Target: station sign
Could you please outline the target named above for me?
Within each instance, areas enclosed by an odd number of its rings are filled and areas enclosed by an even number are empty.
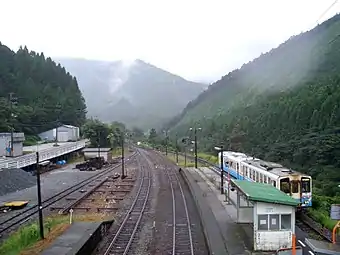
[[[333,220],[340,220],[340,204],[332,204],[331,207],[330,214],[330,218]]]

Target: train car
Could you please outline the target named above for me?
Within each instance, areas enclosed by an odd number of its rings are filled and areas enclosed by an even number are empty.
[[[231,176],[237,179],[258,182],[270,184],[279,189],[298,201],[301,207],[310,207],[312,204],[312,177],[296,171],[286,168],[279,164],[271,162],[264,161],[256,158],[250,157],[243,153],[225,152],[223,155],[224,163],[223,161],[224,169],[227,173],[229,170]]]
[[[239,171],[238,170],[240,166],[240,164],[242,161],[252,158],[247,155],[243,153],[237,152],[228,151],[224,151],[223,154],[223,167],[224,171],[229,172],[232,178],[233,177],[234,178],[243,180],[244,179],[243,176],[239,175]],[[219,167],[221,164],[221,152],[218,153],[218,157]]]

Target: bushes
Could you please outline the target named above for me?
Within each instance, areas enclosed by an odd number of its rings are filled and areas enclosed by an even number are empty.
[[[340,198],[338,197],[332,197],[322,196],[315,194],[313,194],[313,208],[308,209],[308,215],[317,222],[321,224],[322,226],[328,228],[326,229],[332,230],[335,225],[337,221],[333,220],[331,220],[330,215],[331,204],[339,204],[340,202]]]
[[[10,235],[10,237],[3,242],[0,247],[0,254],[12,255],[17,254],[36,243],[40,239],[39,232],[39,228],[37,223],[33,223],[33,224],[21,227],[19,230]],[[68,221],[68,217],[59,217],[55,218],[49,218],[45,220],[44,225],[44,232],[46,236],[55,226],[64,223],[64,224]]]

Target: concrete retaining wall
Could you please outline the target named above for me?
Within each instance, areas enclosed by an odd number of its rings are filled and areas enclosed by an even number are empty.
[[[87,255],[92,253],[105,234],[112,223],[112,221],[107,221],[103,222],[79,222],[73,223],[69,229],[64,233],[56,239],[50,247],[43,251],[42,255]]]
[[[207,243],[209,251],[209,254],[214,255],[224,254],[228,255],[229,254],[225,246],[220,229],[212,211],[210,207],[205,200],[204,195],[202,191],[191,175],[184,168],[180,172],[187,184],[193,197],[200,216],[201,221],[203,228],[204,233]]]

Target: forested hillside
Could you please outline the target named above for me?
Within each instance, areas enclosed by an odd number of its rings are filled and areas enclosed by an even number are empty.
[[[203,128],[199,133],[199,149],[212,152],[215,145],[223,144],[229,149],[246,152],[261,158],[281,162],[297,170],[311,174],[315,180],[315,193],[331,196],[340,195],[340,170],[340,46],[340,14],[336,16],[310,31],[291,38],[285,43],[236,70],[230,73],[212,85],[195,100],[188,105],[181,115],[171,121],[168,126],[183,136],[187,134],[189,127],[195,125]]]
[[[58,121],[65,124],[69,124],[78,126],[84,123],[86,112],[86,105],[78,86],[76,78],[72,77],[65,69],[51,60],[51,58],[45,58],[43,54],[36,53],[25,48],[20,48],[16,53],[0,43],[0,132],[9,132],[13,124],[15,132],[25,132],[26,135],[34,135],[39,132],[47,130],[56,126]],[[9,93],[14,93],[12,97],[17,99],[13,100],[12,117],[10,110]]]

